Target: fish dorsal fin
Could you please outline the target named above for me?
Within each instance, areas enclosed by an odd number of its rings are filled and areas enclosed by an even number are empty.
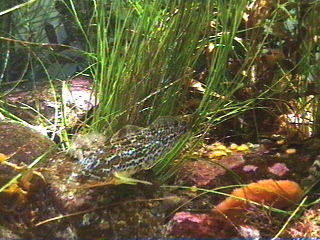
[[[163,116],[159,117],[149,126],[154,128],[158,127],[173,126],[177,124],[178,123],[179,123],[178,119],[176,117],[168,116]]]
[[[110,143],[113,143],[118,141],[126,137],[134,135],[141,131],[142,128],[134,125],[126,125],[126,126],[117,131],[111,138],[110,141]]]

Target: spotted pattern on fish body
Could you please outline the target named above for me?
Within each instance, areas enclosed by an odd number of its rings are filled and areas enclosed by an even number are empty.
[[[98,149],[88,156],[82,159],[79,159],[84,175],[100,180],[108,180],[112,181],[116,178],[120,179],[120,181],[116,181],[112,184],[128,183],[126,184],[134,184],[138,182],[144,182],[130,178],[130,176],[142,170],[148,169],[154,166],[161,157],[168,153],[178,140],[187,130],[187,122],[183,121],[178,118],[170,117],[160,117],[149,126],[145,128],[129,125],[119,130],[111,139],[109,144]]]

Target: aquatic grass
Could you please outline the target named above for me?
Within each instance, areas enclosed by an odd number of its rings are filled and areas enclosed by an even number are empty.
[[[211,59],[206,67],[208,72],[205,84],[205,91],[199,107],[195,112],[197,117],[194,129],[209,123],[216,125],[229,118],[252,108],[259,101],[268,94],[261,95],[257,98],[240,102],[232,95],[249,83],[247,77],[240,72],[231,78],[226,71],[228,59],[231,55],[238,56],[240,51],[248,54],[242,66],[249,73],[253,63],[263,49],[269,35],[265,34],[262,42],[252,48],[238,39],[236,35],[248,32],[248,35],[260,33],[251,29],[238,29],[247,7],[253,1],[211,1],[196,3],[181,1],[159,1],[153,2],[129,1],[125,2],[111,1],[107,3],[99,1],[92,1],[93,15],[88,19],[84,20],[81,11],[83,7],[88,5],[87,1],[80,1],[76,3],[71,0],[61,1],[72,16],[87,46],[87,52],[83,52],[92,64],[86,69],[94,76],[95,88],[100,104],[95,110],[91,124],[91,131],[103,131],[109,136],[123,125],[130,124],[145,126],[161,115],[176,115],[181,114],[181,105],[186,104],[183,100],[187,93],[187,85],[189,80],[193,78],[205,50],[212,47]],[[280,4],[276,13],[282,9],[291,14],[293,21],[295,16],[286,4]],[[312,43],[308,48],[306,61],[312,61],[314,55]],[[35,55],[36,40],[26,45]],[[268,23],[270,28],[281,14],[275,14]],[[279,81],[268,89],[269,93],[283,82],[284,76]],[[41,68],[46,68],[49,63],[44,61]],[[46,78],[53,78],[48,71]],[[310,5],[310,9],[315,9],[317,5]],[[44,58],[39,54],[38,61]],[[35,9],[42,9],[40,4]],[[305,76],[312,76],[305,71]],[[290,74],[284,72],[286,77]],[[19,6],[18,10],[24,9]]]
[[[29,1],[19,4],[15,5],[11,7],[1,11],[0,13],[0,17],[4,15],[17,10],[23,8],[32,4],[38,0],[29,0]]]
[[[110,11],[106,12],[104,5],[98,2],[96,3],[97,33],[97,67],[95,71],[95,76],[99,101],[99,105],[94,114],[94,125],[98,131],[110,127],[117,127],[130,123],[141,125],[146,125],[161,115],[177,115],[182,88],[191,77],[185,74],[192,72],[204,46],[205,42],[200,42],[200,36],[207,26],[209,13],[205,16],[198,14],[202,11],[207,9],[208,4],[177,1],[158,1],[137,5],[139,1],[132,1],[125,6],[115,1],[111,2]],[[144,98],[146,101],[141,102]]]
[[[230,197],[235,199],[244,201],[267,210],[276,213],[286,215],[290,215],[290,221],[296,213],[300,210],[302,209],[300,208],[305,206],[306,197],[302,199],[295,210],[291,211],[288,211],[272,207],[273,206],[268,206],[251,200],[239,197],[224,192],[221,190],[239,188],[244,187],[247,185],[240,184],[236,184],[234,185],[230,185],[219,187],[217,187],[213,189],[206,189],[198,187],[192,187],[177,185],[163,185],[160,187],[165,188],[182,189],[189,190],[193,192],[200,192],[194,199],[198,197],[202,196],[205,194],[215,194],[227,197]]]
[[[255,99],[251,99],[240,103],[232,100],[232,97],[235,91],[244,86],[242,79],[228,79],[226,69],[229,57],[234,49],[233,47],[236,35],[246,7],[249,1],[244,0],[235,2],[231,1],[227,2],[223,1],[213,1],[209,3],[211,8],[208,15],[207,24],[211,22],[212,29],[206,27],[206,37],[202,37],[201,42],[206,44],[198,47],[212,47],[214,50],[209,61],[210,65],[207,67],[208,75],[205,84],[205,91],[203,95],[199,106],[194,113],[192,130],[194,135],[200,135],[205,130],[203,126],[210,124],[212,126],[222,122],[253,107]],[[176,148],[161,161],[156,168],[156,173],[161,176],[162,174],[162,180],[167,179],[177,171],[183,159],[178,164],[172,162],[177,155],[177,152],[181,150],[182,145]],[[191,146],[197,146],[196,142],[199,142],[199,139],[194,139],[195,144]],[[209,34],[214,30],[213,37]],[[234,84],[226,84],[231,81]],[[190,134],[188,138],[190,139],[192,135]],[[216,11],[215,15],[212,13]],[[189,150],[192,152],[192,148]]]
[[[267,43],[268,34],[264,35],[262,42],[252,48],[238,37],[239,34],[260,33],[251,29],[239,29],[240,24],[243,20],[247,7],[253,1],[210,1],[197,3],[182,1],[158,1],[144,2],[133,0],[125,2],[113,1],[106,2],[100,1],[92,1],[92,16],[85,20],[80,10],[88,3],[84,1],[75,2],[71,0],[60,1],[70,13],[84,40],[87,51],[82,53],[90,60],[90,66],[85,69],[93,75],[95,83],[95,90],[99,104],[94,110],[91,122],[86,120],[91,131],[98,131],[110,136],[121,127],[128,124],[134,124],[145,127],[160,115],[178,115],[183,114],[182,107],[185,103],[184,99],[188,92],[188,82],[195,77],[204,56],[204,52],[211,48],[209,58],[203,68],[206,68],[207,76],[204,82],[204,92],[199,106],[193,116],[193,124],[191,132],[182,140],[183,144],[178,144],[174,150],[159,162],[159,175],[164,174],[183,146],[189,141],[202,141],[192,136],[199,136],[206,130],[206,126],[214,126],[254,108],[256,104],[268,98],[282,81],[284,77],[280,78],[279,83],[270,86],[263,92],[253,98],[240,101],[234,97],[234,93],[251,83],[250,74],[246,75],[240,71],[234,76],[230,76],[226,70],[230,56],[238,56],[247,54],[241,67],[248,72]],[[37,51],[42,51],[41,43],[23,41],[30,50],[32,61],[36,60],[36,64],[41,66],[47,79],[52,80],[51,74],[47,69],[50,62],[45,61],[42,54],[37,55]],[[62,136],[62,140],[68,145],[68,133],[57,133]],[[271,19],[270,26],[278,19],[274,15]],[[66,118],[60,122],[66,127]],[[56,102],[61,101],[56,92]],[[22,76],[33,76],[29,73]],[[283,9],[286,5],[278,5]],[[290,74],[284,72],[286,77]],[[51,57],[57,56],[52,53]]]
[[[233,93],[243,86],[242,82],[235,78],[231,87],[227,84],[226,68],[229,56],[232,52],[236,34],[244,13],[249,1],[238,2],[211,1],[203,2],[169,1],[143,2],[135,1],[123,2],[111,1],[107,4],[100,1],[94,1],[94,13],[91,30],[93,38],[89,37],[89,41],[97,43],[89,45],[95,47],[90,51],[97,54],[92,58],[95,89],[99,103],[93,114],[93,119],[90,127],[92,131],[104,132],[107,136],[111,136],[116,130],[127,124],[135,124],[141,126],[145,126],[161,115],[176,115],[181,114],[181,105],[187,93],[188,82],[192,79],[206,47],[212,44],[216,51],[212,56],[208,69],[209,75],[206,81],[206,90],[194,118],[195,122],[193,126],[194,130],[210,122],[217,124],[222,121],[224,115],[233,116],[247,110],[254,100],[242,103],[230,101]],[[182,149],[183,144],[178,144],[173,151],[158,163],[162,173]],[[218,116],[217,112],[222,112],[225,107],[231,109],[234,105],[234,111]],[[216,36],[210,41],[212,30]],[[216,27],[209,26],[211,21]]]
[[[199,106],[193,116],[193,126],[169,154],[159,162],[154,171],[164,182],[181,166],[174,161],[186,144],[192,142],[194,149],[201,140],[201,133],[206,130],[206,125],[214,126],[256,107],[256,104],[270,98],[270,96],[291,89],[302,94],[290,99],[299,103],[298,112],[304,110],[309,103],[315,120],[313,126],[315,135],[319,133],[319,117],[318,90],[310,91],[313,85],[317,90],[319,70],[318,58],[319,58],[317,12],[319,5],[316,1],[297,6],[304,9],[305,15],[299,16],[298,25],[310,26],[304,39],[303,32],[293,29],[300,42],[295,65],[290,71],[282,67],[279,78],[274,78],[272,83],[258,90],[264,91],[242,102],[234,97],[235,92],[253,83],[257,78],[256,61],[268,46],[269,36],[274,37],[278,33],[262,34],[259,25],[242,31],[239,26],[248,5],[254,1],[220,1],[216,0],[199,2],[183,1],[140,1],[136,0],[122,1],[103,1],[93,0],[93,15],[89,23],[84,21],[78,9],[78,5],[84,5],[86,1],[64,0],[65,5],[74,18],[87,46],[85,54],[91,63],[87,70],[94,76],[95,90],[99,100],[99,105],[94,111],[89,130],[103,132],[109,137],[122,126],[129,124],[145,126],[161,115],[182,115],[181,105],[186,104],[183,100],[187,93],[187,82],[193,78],[205,50],[212,46],[210,60],[206,66],[208,74],[204,84],[205,91]],[[27,77],[31,79],[36,70],[31,67],[40,64],[47,78],[51,80],[52,76],[46,69],[52,62],[44,61],[43,48],[34,48],[37,41],[36,37],[25,45],[21,45],[21,49],[29,51],[28,60],[20,78]],[[245,56],[241,69],[235,76],[231,76],[226,72],[229,56],[240,56],[239,52],[244,52]],[[284,10],[290,17],[292,27],[299,12],[293,12],[287,3],[278,5],[274,13]],[[4,69],[8,67],[9,45],[12,43],[1,37],[1,48],[6,55],[2,55]],[[5,16],[40,1],[30,1],[22,5],[17,5],[0,12],[1,17]],[[274,15],[264,28],[269,31],[280,15]],[[245,33],[250,41],[248,45],[238,40],[237,35]],[[63,142],[69,142],[67,132],[60,133]],[[18,119],[4,109],[0,109],[7,116]],[[297,78],[290,79],[290,74],[296,74]],[[66,126],[66,119],[60,121]],[[1,81],[4,74],[1,69]],[[61,101],[57,95],[56,102]],[[66,106],[62,99],[62,106]],[[65,112],[62,117],[67,118]],[[57,117],[55,124],[59,124]]]
[[[320,7],[320,1],[313,1],[300,5],[301,9],[305,14],[296,14],[296,37],[300,40],[298,56],[297,69],[296,71],[299,73],[296,83],[294,84],[298,93],[302,93],[301,97],[297,99],[299,102],[297,112],[304,115],[307,109],[311,113],[312,117],[312,136],[318,136],[320,132],[319,122],[320,122],[319,88],[320,84],[318,76],[320,72],[319,59],[320,52],[319,43],[319,38],[320,32],[317,26],[319,25],[319,19],[318,14]],[[305,29],[303,26],[309,26]],[[304,107],[308,105],[308,109]]]
[[[304,197],[294,211],[291,212],[289,217],[278,232],[276,234],[273,238],[273,239],[277,239],[286,229],[288,226],[291,221],[292,223],[293,218],[297,218],[299,211],[301,212],[302,208],[304,205],[307,199],[307,197]],[[289,212],[284,212],[287,213]],[[304,208],[303,210],[305,210]]]
[[[54,113],[54,118],[50,120],[45,117],[41,111],[35,106],[25,106],[32,111],[37,115],[37,124],[46,129],[48,134],[51,135],[51,139],[60,139],[62,143],[61,145],[63,149],[68,148],[70,137],[68,131],[70,120],[65,111],[67,107],[63,96],[64,82],[65,78],[70,78],[70,71],[68,71],[68,64],[77,66],[79,59],[90,58],[90,53],[73,46],[50,42],[50,37],[45,29],[45,25],[52,24],[53,30],[51,34],[55,35],[61,26],[60,17],[54,6],[55,2],[43,0],[38,1],[30,1],[25,4],[17,5],[8,11],[4,11],[1,18],[8,17],[8,25],[13,26],[10,32],[3,31],[0,35],[0,40],[2,52],[6,52],[6,55],[0,55],[4,61],[3,69],[1,71],[1,88],[7,91],[2,90],[1,98],[15,91],[16,87],[25,84],[29,86],[33,85],[37,89],[38,83],[42,84],[48,81],[48,92],[50,91],[48,102],[51,101]],[[17,120],[20,119],[8,112],[5,107],[7,103],[3,102],[1,110],[6,117]],[[18,54],[22,61],[15,60]],[[18,74],[11,74],[11,72],[18,72]]]
[[[91,61],[91,66],[88,70],[93,74],[95,82],[95,89],[98,97],[99,105],[94,111],[93,118],[91,125],[92,131],[100,131],[110,136],[114,131],[127,124],[147,125],[161,115],[177,115],[181,113],[180,105],[184,104],[183,100],[187,92],[187,86],[195,71],[205,48],[209,43],[210,32],[214,29],[209,25],[210,21],[216,21],[215,38],[214,42],[211,41],[218,50],[217,54],[213,54],[213,58],[217,58],[208,68],[211,80],[207,82],[206,92],[197,112],[204,122],[208,120],[219,122],[213,113],[221,110],[235,90],[243,85],[236,83],[232,88],[226,87],[225,91],[217,88],[223,88],[225,82],[223,69],[226,65],[226,59],[232,48],[231,43],[234,39],[234,33],[242,13],[227,9],[225,2],[209,1],[205,3],[196,3],[181,1],[157,1],[143,4],[139,1],[120,2],[112,1],[106,3],[99,1],[93,1],[93,15],[87,27],[81,17],[78,6],[84,4],[81,0],[78,5],[71,1],[61,1],[73,17],[75,22],[86,41],[88,51],[87,55]],[[41,63],[41,57],[40,62],[48,78],[51,79],[50,73],[46,69],[47,63]],[[235,13],[234,26],[231,20]],[[217,93],[225,99],[215,97]],[[213,15],[216,10],[222,14]],[[240,10],[247,1],[243,1]]]

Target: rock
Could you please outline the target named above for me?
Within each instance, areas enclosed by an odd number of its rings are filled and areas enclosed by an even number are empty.
[[[5,154],[8,158],[8,162],[15,164],[22,167],[30,164],[38,157],[45,153],[51,148],[55,146],[54,142],[45,136],[38,132],[30,128],[18,123],[1,121],[0,124],[0,153]],[[17,174],[15,170],[9,167],[4,165],[0,165],[0,184]]]
[[[220,160],[210,161],[206,161],[200,160],[192,162],[188,162],[181,168],[179,179],[189,186],[204,187],[209,188],[218,186],[218,184],[221,180],[219,177],[226,175],[227,171],[243,165],[244,161],[241,154],[234,154],[222,157]]]
[[[77,76],[63,82],[59,81],[45,82],[41,81],[35,85],[28,82],[21,83],[12,90],[12,89],[7,93],[3,99],[5,108],[11,113],[30,124],[41,127],[45,126],[45,130],[55,132],[58,128],[65,129],[66,125],[52,124],[59,118],[62,122],[62,117],[64,116],[63,122],[70,128],[75,127],[76,124],[79,124],[79,120],[87,114],[89,110],[96,106],[97,102],[92,87],[92,79],[82,76]]]
[[[235,237],[239,236],[232,225],[228,222],[221,218],[213,218],[206,214],[194,214],[187,212],[177,212],[171,220],[169,224],[170,227],[169,232],[169,237],[197,238],[226,238]]]
[[[270,172],[280,177],[284,176],[288,171],[291,171],[287,168],[286,164],[282,163],[275,163],[275,164],[268,168],[269,172]]]
[[[15,180],[8,187],[4,188],[0,194],[0,224],[21,237],[26,238],[53,237],[72,238],[72,234],[68,224],[62,224],[57,221],[52,223],[48,223],[41,227],[36,227],[35,223],[48,218],[66,214],[63,203],[54,196],[58,195],[46,181],[41,172],[37,171],[46,159],[44,159],[32,169],[27,168],[35,159],[55,148],[54,142],[38,132],[23,125],[12,122],[0,122],[0,152],[8,158],[0,164],[0,176],[1,188],[19,174],[21,173],[22,177]]]

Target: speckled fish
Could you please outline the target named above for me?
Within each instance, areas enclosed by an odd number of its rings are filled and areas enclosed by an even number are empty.
[[[109,184],[119,184],[123,183],[130,184],[135,184],[139,182],[151,184],[147,182],[131,178],[131,176],[137,172],[153,167],[164,155],[170,151],[177,141],[187,130],[187,122],[175,117],[168,117],[160,117],[149,126],[145,128],[141,128],[136,126],[130,125],[126,126],[118,131],[110,140],[110,144],[97,148],[89,154],[80,154],[79,161],[82,167],[83,174],[92,178],[106,182]]]

